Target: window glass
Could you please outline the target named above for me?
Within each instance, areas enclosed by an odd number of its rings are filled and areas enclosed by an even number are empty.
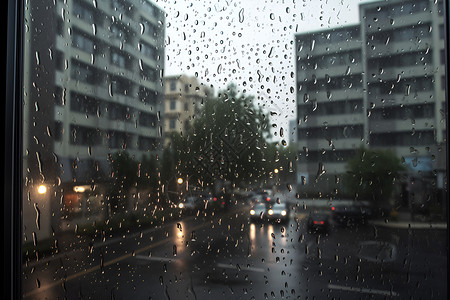
[[[56,0],[22,1],[23,10],[22,88],[22,196],[22,299],[447,299],[447,124],[445,22],[444,2],[439,0],[257,1]]]

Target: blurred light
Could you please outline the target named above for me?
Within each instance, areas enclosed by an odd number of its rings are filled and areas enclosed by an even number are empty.
[[[325,221],[320,221],[320,225],[321,223],[323,226],[324,222]]]
[[[255,239],[256,233],[256,229],[255,224],[250,224],[250,233],[249,231],[250,240],[253,242]],[[253,253],[254,251],[254,247],[251,247],[252,251]]]
[[[178,184],[182,184],[183,183],[183,179],[182,178],[178,178],[177,181]]]
[[[76,192],[82,193],[85,192],[85,187],[81,186],[76,186],[72,189]]]
[[[271,208],[268,212],[269,215],[273,215],[273,210]]]
[[[270,197],[267,197],[266,200],[269,201],[270,201]]]
[[[215,197],[214,196],[213,201],[217,201],[217,197]]]
[[[250,214],[253,215],[255,215],[255,210],[251,209],[253,210],[250,210]]]
[[[274,173],[277,174],[279,173],[279,171],[276,167],[276,169],[274,169]]]
[[[315,224],[319,223],[317,221],[313,221],[314,225]]]
[[[181,202],[179,205],[179,208],[183,208],[184,206],[183,202],[182,204]]]
[[[286,215],[286,211],[284,209],[281,213],[282,216],[285,216]]]
[[[45,185],[40,185],[37,190],[39,194],[45,194],[47,191],[47,189]]]
[[[331,210],[334,211],[335,209],[335,207],[331,207]]]

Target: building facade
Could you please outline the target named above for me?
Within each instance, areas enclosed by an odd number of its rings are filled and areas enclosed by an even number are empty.
[[[167,147],[170,143],[170,136],[173,132],[177,132],[181,134],[189,129],[193,124],[195,117],[199,112],[202,105],[208,96],[213,96],[213,89],[199,82],[195,76],[178,75],[178,76],[164,77],[165,97],[165,111],[164,130],[165,138],[164,143]]]
[[[342,28],[304,34],[296,36],[297,62],[297,114],[298,118],[297,139],[299,150],[298,175],[302,183],[313,183],[319,176],[324,178],[344,173],[346,160],[353,156],[357,147],[364,142],[367,132],[364,125],[365,121],[363,109],[363,70],[360,25],[341,27]],[[324,188],[324,186],[314,186],[313,188]],[[324,180],[325,185],[330,181]],[[322,169],[324,165],[327,169]]]
[[[373,149],[390,149],[404,162],[410,176],[436,176],[445,166],[445,150],[442,145],[446,135],[445,116],[444,29],[444,19],[435,15],[443,16],[442,1],[421,0],[417,1],[394,0],[388,2],[373,2],[360,5],[360,23],[352,26],[296,35],[297,76],[298,132],[299,155],[298,176],[303,189],[322,190],[328,192],[338,187],[339,177],[346,172],[346,161],[353,156],[358,147],[363,146]]]
[[[162,120],[164,116],[162,77],[164,62],[165,13],[152,2],[147,0],[128,0],[96,1],[78,0],[58,1],[38,0],[29,2],[25,10],[26,17],[24,62],[24,121],[24,149],[24,192],[31,206],[24,207],[24,220],[27,214],[34,215],[33,199],[41,199],[40,212],[56,211],[50,206],[56,202],[70,205],[72,199],[78,201],[85,196],[67,195],[68,190],[78,188],[78,192],[93,188],[92,182],[106,181],[110,174],[108,158],[119,151],[126,151],[139,160],[145,155],[162,148]],[[44,184],[48,191],[42,194],[36,194],[36,188]],[[32,20],[43,18],[46,22],[39,23]],[[63,195],[59,195],[61,188],[65,189]],[[43,216],[42,220],[52,220]],[[81,206],[73,209],[82,210]]]

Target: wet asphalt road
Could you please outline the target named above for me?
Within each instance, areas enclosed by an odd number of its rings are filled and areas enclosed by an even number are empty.
[[[127,235],[113,237],[94,243],[93,248],[78,248],[74,245],[72,250],[24,268],[23,299],[314,299],[334,298],[349,299],[447,299],[447,273],[446,230],[426,230],[396,229],[370,225],[348,228],[334,225],[328,234],[308,233],[306,226],[307,212],[299,206],[294,206],[289,223],[281,224],[258,222],[250,222],[248,218],[248,206],[240,204],[234,209],[212,217],[190,216],[182,220],[158,228]]]

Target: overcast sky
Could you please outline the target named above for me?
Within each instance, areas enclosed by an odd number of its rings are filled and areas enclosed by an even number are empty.
[[[196,75],[201,82],[214,86],[215,90],[223,89],[231,82],[237,83],[242,92],[257,97],[256,104],[264,106],[267,110],[272,112],[271,122],[277,126],[273,128],[276,140],[280,140],[280,128],[284,129],[286,142],[287,141],[288,121],[296,119],[295,97],[295,72],[294,35],[298,33],[359,23],[359,3],[368,1],[352,0],[302,0],[270,1],[254,0],[232,1],[219,0],[189,1],[160,0],[155,2],[166,11],[166,46],[165,75],[189,74]]]

